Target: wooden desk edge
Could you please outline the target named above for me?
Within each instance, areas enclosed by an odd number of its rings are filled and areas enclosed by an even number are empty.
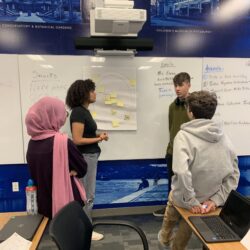
[[[30,250],[35,250],[37,247],[39,243],[46,226],[48,222],[48,218],[46,217],[44,217],[35,234],[32,241],[32,246],[31,244]],[[8,212],[6,213],[0,213],[0,224],[1,222],[0,230],[3,227],[12,216],[19,216],[28,214],[25,212]]]
[[[32,242],[32,246],[31,244],[30,250],[35,250],[37,247],[40,241],[44,231],[48,222],[48,218],[46,217],[44,217],[41,223],[34,236]]]
[[[175,206],[175,207],[178,212],[182,217],[188,224],[196,235],[208,249],[215,250],[222,250],[220,249],[227,250],[248,250],[239,242],[235,242],[217,243],[206,243],[192,224],[189,220],[188,217],[191,216],[199,216],[202,214],[193,214],[187,210],[186,209]],[[220,213],[221,209],[222,208],[215,209],[217,210],[206,215],[217,215]],[[223,243],[223,248],[222,246]]]

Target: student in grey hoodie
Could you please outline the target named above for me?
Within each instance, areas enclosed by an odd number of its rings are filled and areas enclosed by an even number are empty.
[[[170,192],[167,206],[163,221],[162,228],[159,232],[158,239],[163,246],[167,246],[171,242],[171,249],[176,250],[184,250],[191,236],[191,229],[187,224],[180,216],[173,206],[173,204],[189,210],[193,213],[208,213],[215,210],[219,206],[223,206],[231,190],[237,188],[239,179],[238,159],[230,140],[224,132],[219,124],[211,120],[215,112],[217,104],[217,99],[215,94],[207,91],[192,92],[187,98],[186,103],[187,113],[190,121],[182,125],[174,140],[173,156],[173,169],[174,175],[172,179],[172,191]],[[179,222],[179,228],[174,236],[172,232],[177,222]]]

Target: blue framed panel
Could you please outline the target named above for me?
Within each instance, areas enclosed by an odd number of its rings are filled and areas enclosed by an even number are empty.
[[[94,208],[104,208],[127,207],[139,206],[158,205],[166,204],[168,193],[168,183],[167,176],[168,172],[165,159],[154,159],[148,160],[105,161],[99,162],[98,168],[96,192],[96,199]],[[238,188],[237,190],[244,195],[250,197],[250,156],[239,156],[239,166],[241,174]],[[142,177],[146,178],[149,182],[149,187],[144,189],[145,192],[139,191],[138,190]],[[157,185],[154,185],[154,180],[157,179],[158,181]]]
[[[165,159],[154,159],[150,160],[127,160],[105,161],[100,161],[98,165],[96,192],[95,208],[108,208],[119,207],[138,206],[153,205],[166,204],[168,194],[168,190],[167,186],[168,182],[167,177],[167,169]]]
[[[240,180],[239,185],[237,190],[242,194],[246,196],[250,197],[250,156],[241,156],[240,158],[239,156],[239,160],[240,176]]]
[[[0,21],[16,22],[21,23],[25,22],[36,23],[82,23],[81,6],[80,0],[53,0],[49,1],[41,0],[36,1],[30,0],[25,1],[19,0],[4,0],[6,1],[1,1],[0,6],[1,9],[0,14]]]
[[[0,165],[0,212],[23,211],[27,210],[26,209],[26,203],[25,188],[27,184],[27,182],[30,177],[27,166],[26,164],[14,164],[12,165]],[[19,182],[19,192],[13,192],[12,189],[12,182]]]
[[[167,183],[167,169],[165,159],[147,159],[145,160],[126,160],[104,161],[100,161],[98,167],[96,191],[95,209],[104,208],[131,207],[157,205],[166,204],[168,192]],[[0,165],[0,212],[17,211],[24,211],[26,206],[25,193],[25,189],[27,181],[30,177],[27,165],[25,164],[14,164],[10,165]],[[241,174],[238,191],[244,195],[250,197],[250,156],[239,156],[239,166]],[[19,182],[19,192],[12,192],[12,182]],[[149,186],[138,190],[141,182],[142,184],[142,178],[147,179]]]
[[[148,19],[142,30],[139,34],[139,37],[154,37],[154,48],[152,51],[144,52],[139,51],[138,56],[160,56],[183,57],[250,57],[250,30],[249,28],[250,20],[249,9],[241,18],[236,18],[222,25],[211,23],[207,17],[214,14],[216,8],[222,4],[223,0],[210,0],[206,1],[196,0],[188,1],[187,7],[187,1],[173,0],[135,0],[135,8],[142,8],[147,10]],[[78,0],[60,1],[56,0],[46,1],[35,1],[5,0],[0,3],[0,53],[19,54],[43,54],[66,55],[92,55],[94,51],[88,50],[76,50],[74,46],[74,39],[77,37],[89,37],[90,33],[88,1],[84,0]]]

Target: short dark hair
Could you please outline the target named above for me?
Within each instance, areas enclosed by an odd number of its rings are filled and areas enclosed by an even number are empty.
[[[92,80],[88,79],[86,80],[77,80],[73,83],[72,83],[67,92],[66,101],[67,106],[71,109],[72,109],[75,107],[83,105],[83,103],[89,100],[89,96],[90,92],[95,90],[95,84]]]
[[[188,73],[184,72],[179,72],[181,73],[176,74],[173,79],[173,82],[175,86],[180,86],[184,83],[182,82],[186,82],[190,83],[191,79],[190,75]]]
[[[203,91],[199,91],[193,92],[187,96],[186,100],[186,104],[190,111],[192,112],[195,119],[202,119],[200,118],[207,119],[212,119],[213,116],[216,110],[217,104],[217,97],[215,93],[213,92],[206,91],[202,90]]]

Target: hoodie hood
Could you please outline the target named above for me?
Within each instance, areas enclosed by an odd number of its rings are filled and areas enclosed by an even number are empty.
[[[195,119],[183,124],[182,123],[181,130],[182,130],[195,136],[202,139],[212,143],[215,143],[219,141],[223,135],[222,126],[222,125],[212,120],[208,119]]]

